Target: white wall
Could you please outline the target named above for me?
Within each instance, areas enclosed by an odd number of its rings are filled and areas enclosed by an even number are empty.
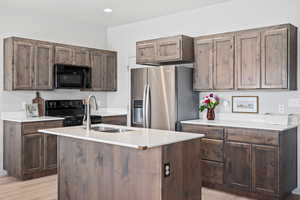
[[[219,33],[263,26],[274,25],[284,23],[292,23],[300,28],[300,14],[299,10],[300,4],[300,0],[232,0],[224,3],[176,14],[130,24],[114,27],[108,29],[108,47],[119,52],[119,77],[119,89],[117,93],[108,94],[108,106],[126,106],[128,101],[128,80],[128,74],[127,69],[128,57],[135,56],[135,41],[179,34],[185,34],[191,36],[197,36],[207,34]],[[298,91],[290,92],[255,92],[226,92],[218,93],[220,96],[229,99],[234,95],[258,95],[260,98],[260,109],[261,113],[268,112],[278,112],[278,104],[283,104],[288,108],[288,99],[293,98],[300,98],[300,94]],[[290,107],[285,110],[288,112],[300,114],[300,109]],[[300,63],[300,51],[299,51],[298,59]],[[298,171],[300,172],[300,164],[298,164]],[[298,153],[300,162],[300,149]],[[224,107],[219,110],[225,111]],[[300,183],[300,173],[298,179]]]
[[[29,38],[77,45],[98,48],[106,48],[106,27],[100,27],[94,24],[88,24],[77,21],[72,21],[65,19],[43,16],[44,15],[35,16],[31,16],[30,10],[25,12],[26,15],[21,15],[20,13],[5,9],[1,9],[0,16],[0,47],[3,46],[3,38],[11,36],[17,36]],[[13,92],[6,92],[1,89],[0,94],[0,113],[4,111],[22,111],[22,102],[30,103],[35,96],[35,91]],[[57,91],[41,92],[42,97],[46,99],[80,99],[89,95],[89,92],[83,92],[68,90],[55,90]],[[0,127],[0,173],[3,168],[3,146],[2,121]],[[0,86],[3,87],[3,49],[0,48]],[[94,93],[101,102],[101,106],[106,106],[106,94],[98,92]]]

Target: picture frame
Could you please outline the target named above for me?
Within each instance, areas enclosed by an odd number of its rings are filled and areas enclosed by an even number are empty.
[[[39,116],[38,105],[37,103],[32,103],[34,104],[27,104],[25,105],[26,115],[28,117],[37,117]]]
[[[259,97],[257,96],[232,96],[232,113],[250,113],[255,114],[259,113]]]

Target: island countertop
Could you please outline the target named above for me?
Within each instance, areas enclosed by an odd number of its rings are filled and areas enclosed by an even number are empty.
[[[84,126],[69,127],[52,129],[38,130],[42,133],[72,138],[79,139],[96,142],[109,144],[123,146],[132,148],[145,150],[145,149],[157,147],[174,143],[196,139],[204,137],[204,134],[199,134],[180,132],[162,130],[141,128],[137,128],[104,124],[93,126],[94,127],[119,128],[129,130],[119,133],[113,133],[101,132],[93,130],[87,131]]]

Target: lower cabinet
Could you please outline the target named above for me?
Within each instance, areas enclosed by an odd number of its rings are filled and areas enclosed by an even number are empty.
[[[57,136],[53,135],[44,135],[44,168],[47,169],[56,169],[57,167]]]
[[[226,142],[225,145],[225,181],[228,186],[230,186],[244,190],[251,191],[251,145],[249,144],[238,143],[232,142]]]
[[[102,117],[101,122],[105,124],[120,125],[126,126],[127,124],[127,115],[120,115],[118,116],[108,116]]]
[[[23,165],[23,173],[31,173],[37,171],[41,171],[43,168],[43,135],[41,134],[30,134],[28,135],[24,135],[23,138],[23,143],[22,147],[23,151],[22,161]]]
[[[57,137],[53,135],[44,134],[38,133],[38,129],[43,129],[61,127],[63,126],[63,121],[57,121],[35,122],[25,123],[9,121],[4,121],[4,165],[5,169],[8,173],[8,175],[24,180],[40,177],[57,173]]]
[[[252,164],[253,189],[255,192],[264,193],[277,194],[278,192],[279,173],[278,170],[279,152],[277,147],[258,145],[252,145]]]
[[[182,131],[203,134],[207,136],[201,140],[201,144],[202,181],[203,185],[215,189],[219,189],[238,194],[248,196],[255,199],[260,199],[264,200],[269,199],[284,200],[297,186],[297,127],[282,131],[253,129],[218,127],[191,124],[182,124]]]

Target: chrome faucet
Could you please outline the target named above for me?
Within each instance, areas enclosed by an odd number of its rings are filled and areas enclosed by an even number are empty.
[[[91,99],[95,100],[94,101],[95,109],[98,110],[98,106],[96,98],[94,95],[90,95],[86,100],[85,98],[85,112],[86,110],[85,114],[84,121],[86,120],[86,130],[89,132],[91,128]]]

